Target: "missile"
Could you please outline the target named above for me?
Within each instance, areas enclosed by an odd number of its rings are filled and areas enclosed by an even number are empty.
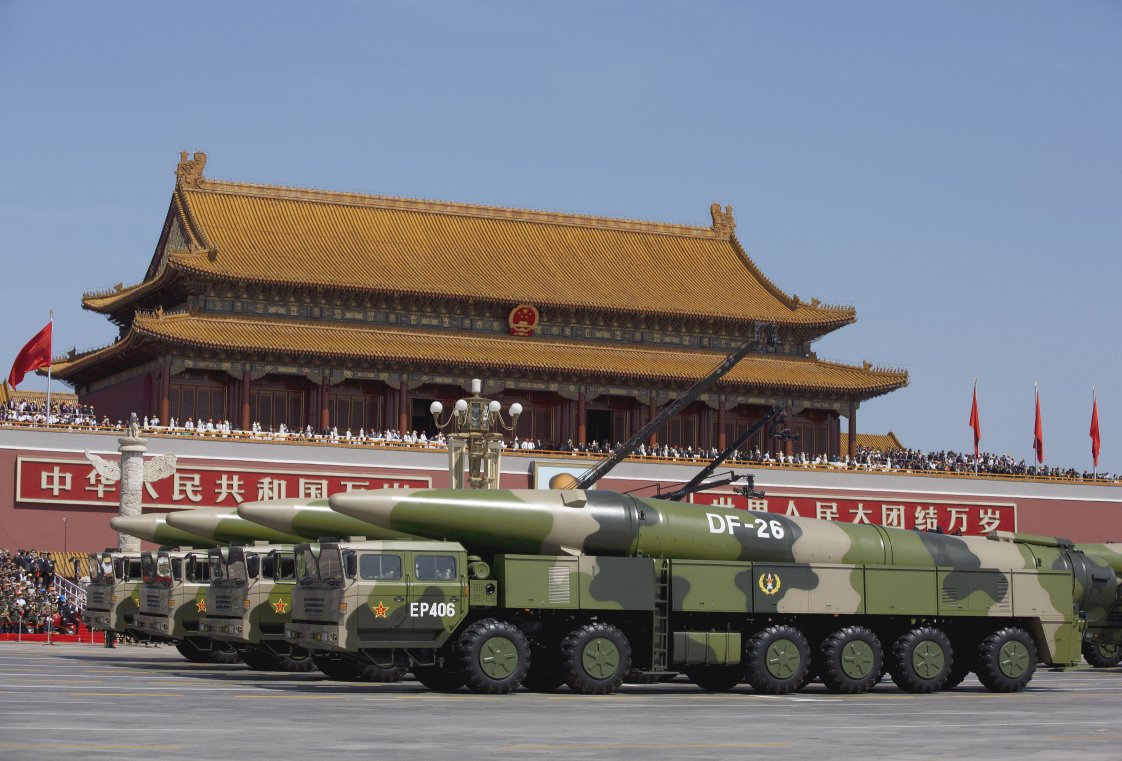
[[[221,543],[232,542],[245,542],[262,540],[274,543],[285,543],[292,544],[302,542],[305,538],[251,522],[241,517],[231,508],[194,508],[168,514],[167,521],[170,526],[200,535]]]
[[[359,536],[372,540],[414,538],[409,535],[395,531],[333,511],[326,500],[279,499],[266,501],[245,502],[238,506],[237,513],[241,518],[277,531],[298,535],[313,540],[323,537],[345,538]]]
[[[331,508],[346,515],[415,536],[456,541],[477,553],[576,554],[655,557],[699,560],[949,568],[954,570],[997,569],[1003,572],[1053,570],[1071,574],[1076,586],[1076,598],[1102,615],[1114,599],[1120,581],[1107,558],[1057,539],[1005,534],[1000,542],[980,537],[967,537],[703,506],[640,497],[601,490],[507,490],[387,489],[341,493],[329,497]]]
[[[110,526],[116,531],[125,533],[161,545],[205,547],[213,546],[213,540],[201,535],[170,526],[162,513],[136,516],[115,516],[110,519]]]

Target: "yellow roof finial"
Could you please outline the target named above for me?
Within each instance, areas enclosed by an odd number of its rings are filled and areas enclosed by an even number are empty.
[[[203,171],[207,158],[205,153],[201,151],[196,151],[191,159],[188,159],[188,151],[181,151],[176,173],[178,184],[185,187],[197,187],[203,178]]]

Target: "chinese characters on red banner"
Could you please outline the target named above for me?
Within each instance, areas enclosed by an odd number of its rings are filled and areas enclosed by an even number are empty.
[[[360,473],[331,473],[200,466],[180,466],[172,476],[153,483],[144,483],[143,506],[148,507],[233,507],[243,502],[283,498],[322,499],[339,492],[361,489],[396,488],[426,488],[432,485],[428,477]],[[112,506],[119,504],[118,482],[105,482],[88,462],[82,460],[18,457],[17,462],[16,503]]]
[[[894,528],[924,530],[942,530],[949,534],[984,535],[996,530],[1016,531],[1016,506],[1010,503],[939,502],[909,499],[821,496],[797,496],[769,494],[761,498],[752,499],[736,493],[704,492],[693,494],[693,502],[699,504],[782,514],[794,517],[815,518],[843,522],[877,524]]]

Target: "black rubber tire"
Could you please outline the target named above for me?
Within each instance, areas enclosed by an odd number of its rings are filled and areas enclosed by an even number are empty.
[[[280,656],[270,652],[258,648],[248,647],[238,652],[239,657],[242,662],[252,670],[261,671],[280,671]]]
[[[278,656],[279,660],[279,671],[290,673],[303,673],[311,671],[315,669],[315,664],[308,652],[304,651],[299,654],[291,654]]]
[[[615,691],[621,685],[631,668],[632,650],[626,635],[618,628],[610,624],[598,622],[583,625],[568,634],[561,642],[561,670],[566,684],[575,692],[582,694],[608,694]]]
[[[950,670],[948,677],[941,690],[945,691],[954,689],[962,683],[972,670],[972,665],[960,652],[956,650],[957,654]]]
[[[361,681],[364,664],[348,657],[330,655],[322,652],[316,652],[311,655],[314,666],[324,674],[328,679],[340,681]]]
[[[456,658],[466,686],[473,692],[484,694],[506,694],[517,688],[528,673],[530,661],[530,647],[527,638],[519,628],[510,623],[496,619],[483,619],[468,626],[458,638],[455,647]]]
[[[845,694],[857,694],[866,692],[878,683],[882,672],[884,657],[883,648],[877,635],[865,627],[852,626],[843,628],[825,637],[819,649],[816,660],[817,670],[823,683],[830,692]]]
[[[988,636],[979,646],[976,673],[983,686],[992,691],[1006,693],[1019,691],[1025,687],[1034,675],[1037,662],[1037,649],[1031,636],[1025,630],[1015,627],[1006,627]]]
[[[745,670],[743,664],[731,665],[694,666],[686,669],[685,674],[696,686],[703,690],[713,692],[727,692],[737,687],[744,679]]]
[[[176,648],[187,660],[196,663],[203,663],[210,662],[210,652],[202,650],[189,640],[181,640],[174,643]]]
[[[438,666],[414,666],[412,672],[417,681],[430,690],[440,692],[449,692],[457,690],[465,685],[465,677],[461,672],[448,670]]]
[[[399,681],[408,673],[408,669],[402,666],[382,667],[372,664],[361,665],[362,669],[360,679],[364,681],[384,683],[391,683]]]
[[[210,640],[211,647],[209,657],[210,662],[218,664],[233,664],[241,662],[238,652],[228,643]]]
[[[745,651],[746,664],[745,679],[757,692],[768,694],[788,694],[805,686],[810,666],[810,648],[804,635],[796,627],[785,625],[773,625],[751,636],[748,641]]]
[[[1122,661],[1122,646],[1107,643],[1095,642],[1084,640],[1082,644],[1082,654],[1088,664],[1096,668],[1110,668],[1118,666]]]
[[[924,694],[941,690],[949,677],[954,658],[951,642],[945,633],[934,627],[918,627],[903,634],[895,641],[888,659],[889,673],[893,681],[900,689],[910,693]]]

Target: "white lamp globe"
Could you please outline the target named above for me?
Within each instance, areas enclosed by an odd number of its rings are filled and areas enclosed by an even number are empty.
[[[515,402],[510,407],[510,414],[513,416],[518,416],[522,413],[523,409],[522,404]]]
[[[462,413],[462,412],[466,411],[468,404],[464,399],[458,399],[453,408],[458,412]]]
[[[430,412],[434,417],[439,415],[443,411],[443,406],[441,402],[437,401],[433,401],[429,408]]]

